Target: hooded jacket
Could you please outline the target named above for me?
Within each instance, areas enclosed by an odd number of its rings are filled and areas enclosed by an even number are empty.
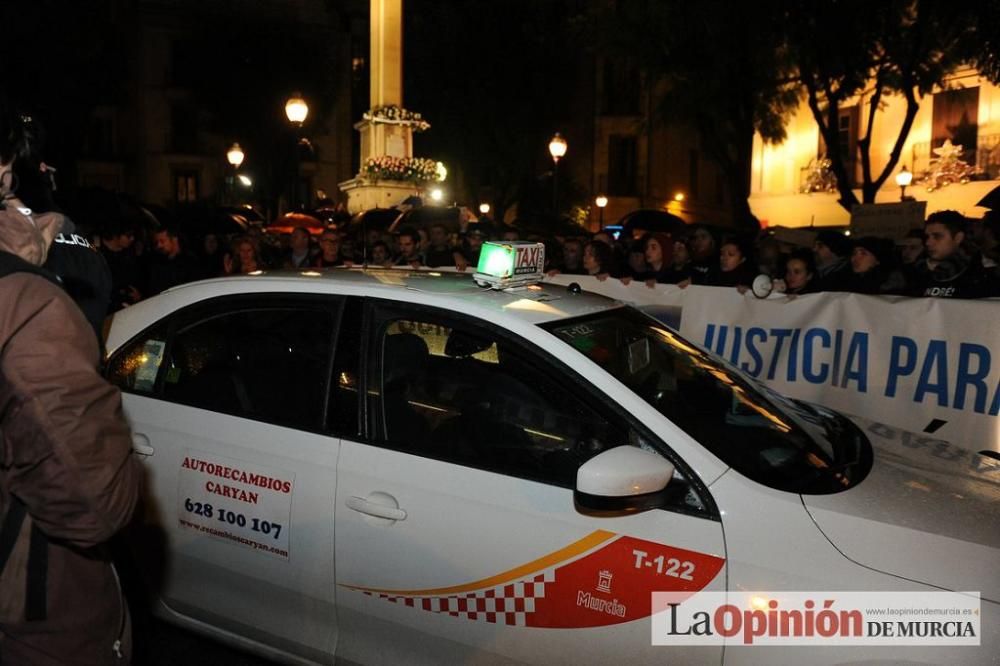
[[[45,260],[49,243],[62,225],[59,214],[32,215],[9,205],[0,210],[0,547],[0,562],[5,561],[0,577],[0,663],[24,665],[127,663],[129,617],[103,544],[129,521],[138,497],[141,471],[131,454],[131,437],[121,409],[120,394],[97,373],[98,344],[82,313],[54,279],[37,266]],[[11,518],[17,513],[24,515],[19,522]]]
[[[956,253],[939,262],[932,269],[926,258],[919,261],[913,270],[909,287],[909,295],[942,298],[981,298],[995,295],[996,287],[978,259],[972,259],[960,253]]]

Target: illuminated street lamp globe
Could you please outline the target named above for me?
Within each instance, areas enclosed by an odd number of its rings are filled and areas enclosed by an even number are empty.
[[[488,215],[491,209],[490,204],[485,202],[480,204],[478,208],[480,213],[483,215]]]
[[[234,143],[228,150],[226,155],[228,163],[235,169],[238,169],[243,162],[245,157],[245,155],[239,143]]]
[[[557,132],[550,141],[548,148],[554,162],[558,162],[567,152],[568,145],[565,139]]]
[[[435,188],[430,191],[430,196],[433,201],[438,202],[442,201],[443,197],[443,191],[439,188]]]
[[[598,195],[595,199],[595,203],[599,210],[599,227],[602,231],[604,228],[604,210],[608,203],[608,199],[604,194]]]
[[[291,123],[298,125],[302,125],[308,116],[309,108],[306,102],[302,97],[300,93],[296,92],[286,101],[285,108],[285,112],[288,119]]]
[[[905,192],[906,187],[910,185],[912,181],[913,175],[904,164],[895,177],[896,183],[901,188],[900,199],[902,201],[906,201]]]

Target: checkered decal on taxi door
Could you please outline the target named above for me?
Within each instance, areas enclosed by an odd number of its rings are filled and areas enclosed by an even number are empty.
[[[447,614],[455,617],[513,626],[527,626],[527,619],[530,614],[535,613],[535,600],[544,598],[546,585],[555,582],[555,570],[550,570],[537,575],[529,581],[513,583],[463,595],[423,597],[399,596],[363,591],[366,595],[426,611]]]
[[[652,612],[651,591],[664,591],[694,593],[708,585],[722,569],[726,560],[720,557],[605,531],[597,530],[559,550],[489,577],[446,587],[403,590],[341,585],[370,597],[425,612],[512,627],[557,628],[582,628],[614,625],[650,616]]]

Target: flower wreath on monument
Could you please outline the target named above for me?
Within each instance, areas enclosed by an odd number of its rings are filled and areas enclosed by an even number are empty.
[[[366,159],[363,171],[364,175],[374,180],[385,180],[406,181],[418,184],[432,181],[439,180],[437,162],[427,158],[408,157],[404,158],[384,155]]]
[[[395,105],[388,105],[386,106],[376,107],[368,111],[363,114],[363,119],[378,123],[383,123],[409,126],[416,132],[424,131],[430,128],[430,124],[422,118],[421,114]]]

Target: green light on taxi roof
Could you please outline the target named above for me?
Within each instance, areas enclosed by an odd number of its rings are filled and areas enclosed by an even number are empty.
[[[513,247],[504,245],[483,244],[477,270],[481,274],[499,278],[511,277],[514,273],[516,253]]]

